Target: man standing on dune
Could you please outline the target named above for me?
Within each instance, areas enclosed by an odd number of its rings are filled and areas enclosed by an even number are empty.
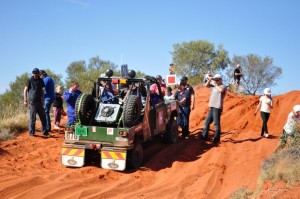
[[[220,142],[221,127],[220,122],[223,105],[224,98],[226,94],[226,87],[222,82],[222,76],[219,74],[217,74],[213,77],[209,77],[209,78],[205,85],[207,87],[212,87],[212,88],[209,101],[209,111],[206,118],[202,134],[200,134],[200,139],[205,140],[208,138],[208,134],[209,128],[211,123],[214,122],[214,126],[215,134],[212,142],[216,144]]]

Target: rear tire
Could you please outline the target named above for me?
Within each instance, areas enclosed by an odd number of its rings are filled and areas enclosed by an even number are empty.
[[[137,170],[143,163],[143,149],[140,143],[136,143],[134,146],[134,148],[128,151],[127,162],[127,166],[130,170],[131,169]]]
[[[96,110],[96,103],[93,96],[89,94],[81,94],[76,101],[75,108],[76,113],[76,117],[77,121],[81,123],[83,125],[89,125],[91,121],[92,120]]]
[[[168,124],[166,128],[166,131],[163,136],[164,140],[165,143],[174,144],[178,142],[178,129],[177,120],[176,122],[175,117],[172,116],[170,119]]]

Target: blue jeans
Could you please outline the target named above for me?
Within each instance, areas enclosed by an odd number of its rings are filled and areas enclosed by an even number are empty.
[[[45,111],[42,105],[42,102],[31,102],[29,106],[30,112],[29,130],[29,134],[32,135],[36,134],[35,133],[36,119],[36,114],[38,114],[41,122],[42,124],[42,134],[46,135],[49,132],[46,129],[46,124]]]
[[[222,110],[223,109],[221,109],[210,107],[210,109],[208,113],[204,124],[204,128],[202,134],[203,138],[207,140],[209,128],[211,123],[214,122],[215,133],[213,141],[215,142],[219,142],[220,141],[220,137],[221,131],[220,121]]]
[[[190,111],[190,107],[180,107],[179,109],[177,121],[178,127],[179,125],[182,129],[182,136],[186,136],[190,134],[189,129],[189,119]]]
[[[53,101],[54,100],[45,100],[44,108],[46,117],[46,128],[49,133],[51,130],[51,123],[50,112]]]

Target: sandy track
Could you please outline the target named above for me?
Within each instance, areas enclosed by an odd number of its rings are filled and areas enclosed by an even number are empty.
[[[192,133],[189,138],[173,145],[162,144],[159,140],[154,140],[151,144],[147,144],[145,148],[145,164],[137,171],[131,171],[119,172],[101,169],[97,163],[90,162],[83,168],[66,168],[60,164],[60,152],[63,141],[63,133],[53,132],[54,137],[46,139],[39,137],[29,137],[27,132],[23,132],[14,139],[0,142],[0,198],[42,198],[46,199],[61,198],[162,198],[227,198],[233,192],[243,186],[253,190],[256,188],[261,166],[263,160],[271,155],[278,145],[278,139],[287,116],[294,104],[300,104],[300,91],[294,91],[274,97],[274,105],[269,122],[270,138],[259,139],[261,126],[261,119],[259,114],[253,115],[259,96],[252,96],[242,97],[228,92],[225,101],[225,106],[222,117],[222,135],[220,145],[213,145],[211,140],[205,142],[198,139],[199,132],[201,132],[206,113],[209,94],[209,89],[202,87],[196,90],[196,107],[191,116],[190,128]],[[210,134],[210,140],[213,135],[213,124]]]

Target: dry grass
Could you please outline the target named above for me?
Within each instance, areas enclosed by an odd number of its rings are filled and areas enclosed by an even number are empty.
[[[246,199],[250,198],[253,194],[253,192],[248,189],[244,187],[242,188],[241,188],[234,192],[230,197],[230,199]]]
[[[0,140],[7,140],[12,138],[18,132],[28,128],[29,115],[26,113],[23,113],[19,114],[15,115],[17,116],[6,118],[2,118],[4,119],[0,121]]]
[[[298,147],[293,147],[280,152],[282,153],[277,153],[273,155],[270,159],[264,161],[262,167],[262,172],[261,176],[262,180],[281,180],[287,182],[299,182],[300,180],[300,148]]]

